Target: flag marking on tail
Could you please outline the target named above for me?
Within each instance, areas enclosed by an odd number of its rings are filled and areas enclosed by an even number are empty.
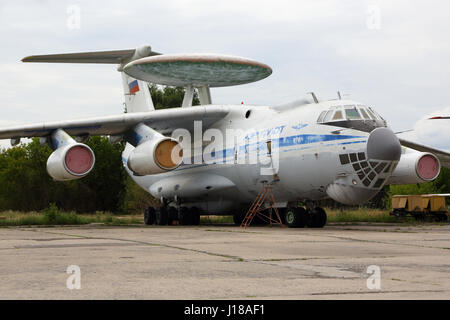
[[[129,84],[129,88],[130,94],[133,94],[139,91],[139,87],[138,82],[139,81],[135,80],[130,83]]]

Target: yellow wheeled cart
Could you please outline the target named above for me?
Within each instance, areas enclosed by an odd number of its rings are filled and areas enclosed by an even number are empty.
[[[437,221],[448,221],[448,215],[446,203],[446,197],[450,197],[450,194],[427,194],[425,195],[396,195],[392,196],[392,210],[391,215],[400,216],[411,215],[420,220],[424,220],[427,216],[431,216]]]

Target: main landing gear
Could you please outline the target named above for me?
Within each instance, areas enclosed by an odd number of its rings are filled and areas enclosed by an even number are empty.
[[[182,225],[199,225],[200,221],[200,209],[196,207],[182,207],[176,208],[165,205],[159,208],[149,207],[145,210],[144,215],[144,223],[147,225],[173,225],[177,224]]]
[[[307,209],[300,207],[293,207],[291,208],[279,208],[280,216],[283,223],[292,228],[301,228],[305,227],[314,228],[322,228],[326,225],[327,217],[325,210],[320,207],[314,207]],[[245,216],[246,210],[240,210],[233,215],[233,220],[236,226],[241,224]],[[251,225],[260,224],[264,224],[263,220],[259,222],[256,216]]]
[[[319,207],[315,207],[311,209],[306,209],[302,207],[296,208],[289,208],[285,209],[285,220],[288,227],[297,228],[302,228],[306,226],[310,228],[322,228],[326,224],[327,218],[326,212],[323,208]]]

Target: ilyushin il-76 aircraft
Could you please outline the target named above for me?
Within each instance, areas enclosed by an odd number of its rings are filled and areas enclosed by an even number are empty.
[[[226,215],[233,214],[235,223],[241,223],[249,207],[267,183],[271,184],[276,206],[288,227],[323,227],[326,223],[326,211],[317,205],[318,200],[329,198],[341,203],[350,205],[363,204],[373,197],[387,184],[412,184],[431,181],[437,177],[442,165],[450,167],[450,153],[399,138],[371,105],[338,97],[333,100],[319,101],[313,92],[312,99],[279,106],[213,105],[209,88],[244,84],[264,79],[273,72],[266,64],[240,57],[211,54],[162,54],[152,51],[151,46],[143,46],[136,49],[28,56],[22,62],[73,63],[98,63],[117,64],[122,76],[126,111],[118,115],[43,123],[0,129],[0,139],[11,139],[12,146],[18,144],[23,137],[38,137],[54,150],[47,161],[47,170],[50,176],[58,181],[78,179],[88,175],[95,165],[95,154],[84,142],[91,135],[107,135],[112,143],[127,142],[121,158],[126,171],[139,186],[161,201],[161,208],[147,208],[144,214],[144,223],[163,225],[171,224],[192,225],[199,224],[201,214]],[[148,83],[186,88],[182,105],[178,108],[155,110],[149,90]],[[200,106],[192,106],[195,89],[198,93]]]

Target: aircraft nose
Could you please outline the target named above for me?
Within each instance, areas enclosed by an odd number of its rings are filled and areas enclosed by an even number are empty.
[[[387,128],[381,127],[375,129],[370,133],[367,144],[367,154],[369,159],[385,160],[390,161],[398,161],[401,156],[401,146],[399,141],[397,137],[394,132]]]

